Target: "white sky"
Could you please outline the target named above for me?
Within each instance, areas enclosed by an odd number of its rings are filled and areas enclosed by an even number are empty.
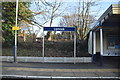
[[[120,0],[84,0],[85,1],[94,1],[107,2],[116,2]],[[82,3],[83,0],[58,0],[56,1],[67,2],[76,2],[81,1]],[[51,2],[56,0],[47,0],[45,1],[50,1]],[[31,0],[34,1],[41,1],[39,0]],[[25,0],[28,1],[32,1],[30,0]]]
[[[111,4],[116,4],[120,1],[118,0],[101,0],[100,2],[96,2],[100,5],[94,6],[91,8],[91,13],[93,16],[97,16],[94,18],[98,19],[105,11]],[[68,3],[62,7],[64,8],[67,4],[67,6],[72,7],[76,5],[74,4],[79,0],[64,0],[62,1]],[[53,22],[52,26],[55,27],[57,27],[60,19],[60,17],[58,18],[56,18]],[[36,11],[37,10],[35,6],[34,5],[35,4],[31,4],[32,6],[29,8],[33,11]],[[49,22],[44,25],[45,27],[49,27]],[[38,35],[38,37],[42,35],[42,29]],[[41,21],[40,18],[40,17],[35,18],[39,20],[37,21]],[[48,1],[54,1],[52,0],[45,0]],[[99,10],[99,13],[96,14],[96,12],[98,12]],[[36,31],[38,28],[35,28]],[[69,11],[72,12],[72,11],[73,10]],[[60,0],[58,0],[58,1],[59,1]],[[82,1],[83,0],[81,0],[81,1]],[[71,6],[71,5],[72,5],[73,6]],[[72,9],[73,8],[71,8],[71,9]],[[66,11],[66,13],[67,13],[67,12]],[[65,14],[65,13],[64,12],[64,14]]]

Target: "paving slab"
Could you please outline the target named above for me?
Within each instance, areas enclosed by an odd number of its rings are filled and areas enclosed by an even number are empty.
[[[7,62],[2,62],[2,66],[1,64],[0,67],[2,67],[2,75],[0,75],[0,76],[5,77],[14,77],[21,78],[19,77],[28,78],[37,78],[35,79],[44,78],[42,79],[46,78],[50,79],[49,78],[54,80],[55,79],[63,79],[65,78],[75,80],[73,79],[77,79],[79,80],[80,78],[84,79],[85,77],[85,79],[90,78],[105,78],[120,79],[120,70],[119,63],[116,61],[112,61],[114,62],[105,62],[103,66],[99,66],[99,63],[94,63],[96,64],[90,63],[81,63],[77,64],[65,63],[67,64],[61,63],[25,63],[27,62],[23,63],[19,63]]]

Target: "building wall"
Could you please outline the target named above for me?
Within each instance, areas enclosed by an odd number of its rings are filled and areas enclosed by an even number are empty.
[[[96,32],[96,52],[100,52],[100,39],[99,36],[100,38],[99,30]]]
[[[117,30],[119,29],[114,28],[110,29],[113,31],[105,31],[104,36],[104,56],[120,56],[120,48],[118,48],[110,47],[112,48],[108,47],[108,38],[110,41],[110,39],[112,39],[114,40],[116,36],[118,41],[119,40],[120,42],[120,37],[119,39],[120,35],[119,36],[118,32]],[[111,38],[109,39],[109,38],[110,36]],[[116,40],[115,39],[115,41],[116,41]]]
[[[110,49],[110,48],[108,48],[108,37],[110,36],[111,38],[112,36],[118,36],[119,37],[120,35],[118,34],[118,32],[117,32],[118,28],[113,28],[111,27],[109,29],[103,29],[103,56],[120,56],[120,48],[119,49]],[[88,40],[88,52],[91,54],[93,53],[92,49],[93,49],[93,44],[92,43],[93,43],[93,40],[92,37],[94,36],[92,35],[92,31],[90,32],[90,34],[89,34],[89,40]],[[100,31],[99,30],[96,32],[96,52],[100,52]],[[112,38],[113,39],[114,37]],[[110,29],[110,30],[109,29]]]
[[[109,47],[109,45],[108,45],[108,40],[110,40],[111,41],[112,39],[115,40],[113,42],[115,41],[116,42],[116,40],[119,40],[120,41],[120,35],[118,34],[119,27],[116,28],[115,27],[109,27],[109,29],[105,29],[103,28],[103,56],[120,56],[120,48],[115,48],[115,47]],[[98,29],[97,33],[96,33],[96,52],[100,52],[100,33]],[[109,39],[110,38],[110,39]],[[116,39],[115,39],[116,38]]]

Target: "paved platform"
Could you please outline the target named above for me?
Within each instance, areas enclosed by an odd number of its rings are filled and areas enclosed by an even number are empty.
[[[119,65],[118,60],[114,61],[115,60],[109,61],[111,60],[107,61],[106,61],[103,66],[100,66],[98,62],[96,64],[90,63],[86,63],[72,64],[68,63],[70,64],[64,63],[66,64],[60,63],[20,63],[6,62],[2,62],[2,66],[1,64],[0,67],[2,67],[2,75],[0,75],[1,76],[4,78],[26,78],[30,79],[33,78],[37,79],[42,78],[47,79],[45,78],[50,79],[78,79],[83,78],[81,79],[93,78],[93,79],[97,78],[101,78],[108,79],[108,78],[113,79],[120,79],[120,69]]]

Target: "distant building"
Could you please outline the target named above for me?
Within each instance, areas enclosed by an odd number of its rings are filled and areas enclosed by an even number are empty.
[[[94,54],[99,53],[103,56],[120,56],[120,4],[112,4],[102,15],[98,20],[98,23],[95,25],[94,26],[90,31],[89,33],[88,46],[88,51],[90,54]]]

